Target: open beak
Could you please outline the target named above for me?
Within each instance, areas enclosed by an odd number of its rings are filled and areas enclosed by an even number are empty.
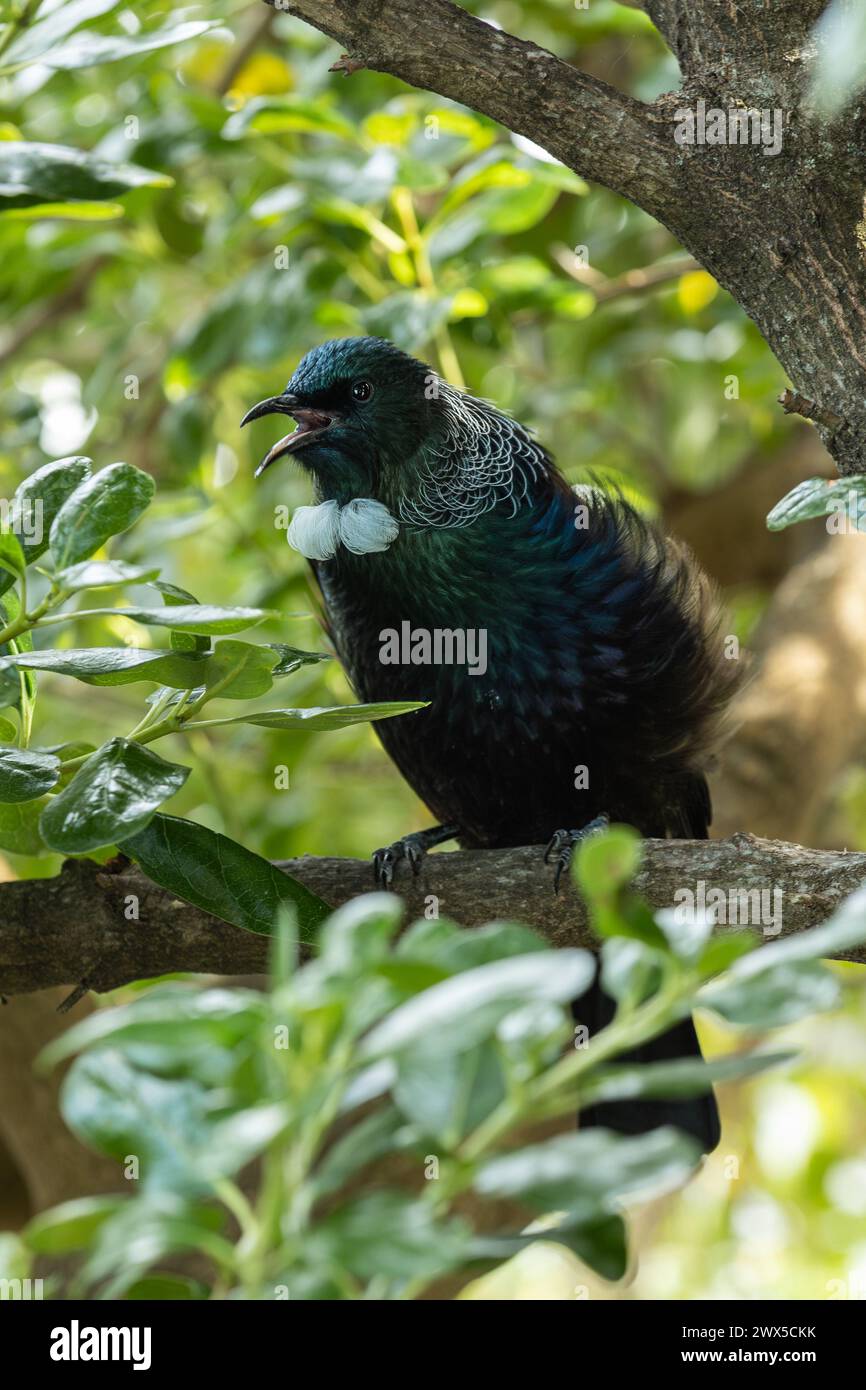
[[[296,429],[276,442],[258,465],[254,476],[258,477],[274,462],[285,455],[296,452],[307,444],[322,436],[333,422],[333,417],[321,411],[300,405],[297,395],[287,393],[259,402],[241,420],[241,427],[255,420],[274,413],[291,415],[297,422]]]

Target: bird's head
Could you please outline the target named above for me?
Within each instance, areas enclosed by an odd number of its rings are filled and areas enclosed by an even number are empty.
[[[369,337],[331,340],[310,351],[302,360],[283,392],[254,406],[243,419],[242,425],[274,413],[292,416],[297,427],[274,444],[259,464],[256,477],[280,458],[291,455],[314,476],[320,496],[341,502],[357,496],[375,497],[391,490],[383,474],[405,467],[418,452],[436,421],[427,384],[436,379],[428,367],[407,355],[386,340]]]

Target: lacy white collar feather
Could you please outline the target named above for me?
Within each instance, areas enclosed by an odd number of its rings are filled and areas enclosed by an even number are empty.
[[[308,559],[324,561],[334,556],[340,544],[355,555],[386,551],[399,534],[399,524],[384,504],[370,498],[356,498],[341,508],[335,500],[329,500],[314,506],[301,506],[295,512],[287,534],[288,543]]]

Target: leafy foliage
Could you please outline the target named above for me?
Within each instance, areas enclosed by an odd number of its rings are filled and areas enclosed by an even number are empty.
[[[171,1298],[177,1276],[160,1271],[171,1255],[195,1250],[212,1271],[189,1295],[262,1299],[413,1298],[447,1275],[463,1277],[529,1248],[541,1218],[548,1235],[612,1280],[627,1266],[622,1204],[676,1187],[699,1159],[693,1139],[667,1128],[632,1139],[598,1128],[514,1146],[516,1129],[609,1097],[697,1095],[715,1081],[749,1076],[789,1061],[790,1054],[747,1050],[713,1065],[698,1061],[623,1068],[616,1056],[654,1035],[696,1003],[731,1015],[731,1000],[750,981],[749,1029],[778,1024],[778,972],[796,961],[813,988],[796,996],[799,1012],[829,1006],[836,984],[818,956],[866,938],[866,898],[858,893],[823,928],[789,942],[749,948],[726,973],[721,956],[675,946],[665,931],[644,932],[643,948],[656,965],[654,988],[621,1002],[614,1021],[590,1043],[573,1046],[568,1002],[593,977],[593,960],[584,950],[551,950],[524,928],[503,922],[468,932],[442,920],[416,922],[395,942],[402,907],[392,895],[357,898],[323,924],[315,959],[301,967],[286,919],[277,938],[271,992],[199,988],[176,983],[151,988],[120,1007],[95,1013],[49,1047],[42,1065],[79,1053],[62,1087],[65,1120],[86,1143],[138,1170],[135,1196],[75,1201],[36,1218],[24,1236],[30,1253],[79,1252],[78,1289],[105,1297],[139,1297],[142,1285]],[[577,873],[594,913],[606,912],[607,947],[634,944],[634,900],[627,886],[640,852],[630,832],[619,828],[582,848]],[[474,1194],[473,1222],[459,1214],[460,1198]]]
[[[419,709],[411,702],[331,709],[251,711],[224,719],[199,718],[212,699],[249,700],[269,692],[275,675],[288,675],[319,655],[218,637],[253,626],[270,616],[259,608],[198,605],[190,595],[156,579],[157,570],[92,559],[112,537],[136,523],[155,494],[151,478],[122,462],[91,474],[88,460],[76,458],[49,464],[22,484],[12,501],[9,516],[23,526],[25,514],[44,528],[46,514],[51,517],[48,547],[53,566],[47,568],[40,539],[24,550],[13,530],[3,533],[1,561],[11,585],[3,598],[0,638],[0,701],[18,717],[18,744],[0,743],[0,804],[17,809],[0,817],[0,846],[13,851],[83,854],[119,845],[141,861],[154,880],[238,926],[266,932],[280,902],[294,901],[305,931],[322,919],[324,908],[310,893],[257,855],[208,829],[174,817],[160,816],[158,830],[147,834],[157,810],[184,785],[190,770],[158,755],[147,746],[158,739],[221,725],[257,721],[287,730],[309,725],[326,730]],[[123,736],[111,737],[98,748],[31,748],[39,671],[53,671],[92,685],[148,683],[155,686],[137,723]],[[180,643],[179,649],[108,647],[32,649],[32,635],[77,621],[84,617],[163,627]],[[135,585],[157,590],[168,601],[161,605],[70,609],[67,605],[90,587],[121,589]]]

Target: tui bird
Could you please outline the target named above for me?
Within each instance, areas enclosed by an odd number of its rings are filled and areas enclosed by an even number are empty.
[[[713,587],[686,548],[665,537],[621,498],[594,487],[570,488],[533,434],[492,405],[452,387],[426,366],[380,338],[348,338],[325,343],[305,355],[283,393],[252,407],[243,424],[274,412],[293,416],[297,427],[269,449],[256,474],[290,454],[312,475],[316,505],[297,509],[287,539],[311,561],[321,588],[330,636],[361,701],[428,700],[426,711],[377,725],[377,734],[398,768],[440,823],[375,853],[375,877],[389,887],[400,859],[417,871],[425,850],[454,837],[466,848],[547,844],[545,859],[554,856],[556,887],[579,838],[610,820],[630,823],[646,837],[706,838],[712,810],[704,770],[719,738],[723,713],[737,682],[736,663],[724,659]],[[580,1118],[632,1134],[669,1122],[695,1135],[708,1152],[719,1140],[718,1112],[712,1095],[693,1100],[607,1103]],[[701,1055],[690,1017],[633,1055],[643,1061]],[[576,1016],[594,1032],[612,1017],[612,1003],[596,984],[576,1005]]]

